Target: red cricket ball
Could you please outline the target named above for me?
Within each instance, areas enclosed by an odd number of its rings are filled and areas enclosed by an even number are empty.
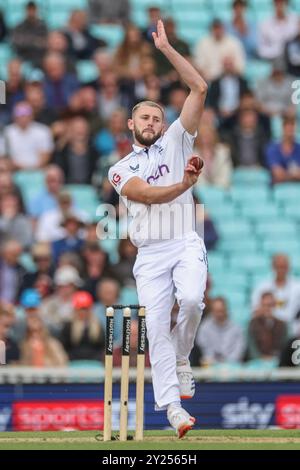
[[[193,156],[189,159],[189,163],[195,167],[197,171],[198,171],[203,168],[204,164],[204,163],[203,159],[198,156]]]

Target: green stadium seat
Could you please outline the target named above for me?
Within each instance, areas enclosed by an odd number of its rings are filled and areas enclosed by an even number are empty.
[[[100,240],[100,245],[103,250],[108,254],[110,262],[115,265],[119,260],[119,256],[118,251],[119,239],[108,238],[106,239]]]
[[[248,221],[246,221],[239,219],[240,220],[237,219],[233,221],[225,221],[223,222],[218,224],[218,228],[221,236],[225,237],[226,238],[237,239],[243,237],[250,237],[250,236],[252,232],[252,228]]]
[[[95,80],[99,77],[99,71],[95,63],[95,62],[87,60],[81,60],[83,61],[78,61],[76,64],[76,69],[78,78],[81,83],[86,83],[91,82]]]
[[[245,204],[260,205],[270,200],[271,193],[268,187],[262,186],[255,187],[249,186],[242,186],[238,185],[233,187],[230,192],[230,196],[233,202],[240,205]]]
[[[235,220],[237,217],[237,212],[234,206],[228,203],[223,203],[221,204],[206,204],[204,205],[205,209],[210,215],[214,221],[218,223],[220,221]]]
[[[270,63],[266,61],[260,60],[248,60],[246,65],[245,74],[244,72],[245,77],[251,84],[255,86],[259,80],[267,78],[270,75],[272,67]]]
[[[17,171],[14,175],[14,180],[15,184],[19,187],[22,193],[24,194],[29,191],[39,192],[44,186],[45,178],[44,172],[41,170],[23,170]]]
[[[269,171],[261,168],[254,169],[250,168],[239,168],[234,170],[232,180],[233,186],[236,186],[243,185],[241,186],[250,185],[251,187],[256,186],[268,186],[271,181],[271,177]]]
[[[273,238],[281,236],[283,237],[287,237],[288,239],[297,237],[297,233],[298,231],[295,223],[291,221],[278,220],[274,223],[266,222],[259,222],[256,226],[255,230],[257,235],[262,236],[269,236]]]
[[[233,323],[237,325],[246,333],[249,323],[251,319],[251,310],[248,306],[243,306],[233,305],[231,310],[230,311],[230,319]]]
[[[214,186],[203,186],[199,185],[194,188],[195,193],[200,199],[202,203],[210,205],[211,204],[216,204],[216,205],[226,201],[227,196],[227,192],[224,190],[220,188],[218,188]]]
[[[263,241],[263,248],[266,253],[271,256],[275,254],[280,253],[288,255],[292,259],[294,255],[298,255],[300,252],[300,240],[296,238],[297,239],[286,240],[283,236],[282,239],[268,239]]]
[[[99,25],[95,24],[90,26],[90,31],[93,36],[98,39],[102,39],[106,41],[110,49],[114,49],[120,45],[124,38],[124,30],[122,26],[118,25],[108,24],[110,25]]]
[[[222,238],[217,245],[217,250],[223,252],[227,253],[228,255],[233,254],[237,254],[238,252],[245,253],[243,252],[252,253],[258,253],[260,246],[258,240],[254,237],[249,234],[249,237],[244,237],[231,239],[230,237],[226,238]]]
[[[279,185],[276,185],[273,191],[274,199],[278,202],[287,204],[292,203],[295,201],[299,202],[300,194],[300,185],[297,183],[283,183]]]
[[[34,272],[36,269],[36,267],[32,257],[30,253],[23,252],[20,257],[19,259],[19,263],[29,272]]]
[[[284,216],[288,219],[299,223],[300,222],[300,218],[299,201],[297,201],[293,200],[293,201],[288,202],[282,209]]]
[[[183,9],[174,9],[172,15],[177,25],[185,25],[187,28],[193,26],[196,30],[196,27],[202,30],[205,28],[209,28],[212,18],[211,12],[208,10],[203,10],[200,8],[188,8],[185,4]]]
[[[272,136],[274,140],[279,141],[282,135],[282,118],[279,116],[273,116],[271,119],[271,130]]]
[[[68,22],[70,15],[70,11],[68,10],[61,10],[63,11],[57,10],[53,10],[55,11],[49,11],[46,17],[45,16],[45,20],[49,29],[52,30],[63,29],[68,23]]]
[[[243,367],[247,370],[255,370],[264,372],[267,370],[272,370],[277,368],[278,366],[278,359],[273,358],[271,359],[255,359],[251,360],[244,364],[243,363]]]
[[[138,303],[138,298],[136,288],[132,287],[125,287],[121,290],[120,299],[121,304],[126,305],[137,305]]]
[[[210,252],[208,254],[208,262],[209,272],[213,275],[217,273],[221,273],[226,272],[226,264],[228,263],[225,263],[226,259],[224,255],[222,253]]]
[[[246,291],[249,286],[249,276],[240,272],[230,271],[226,270],[223,272],[215,273],[212,277],[212,281],[213,287],[217,289],[219,288],[230,289],[234,288],[238,290]]]
[[[243,217],[249,220],[254,221],[257,223],[267,221],[275,221],[277,218],[280,219],[281,213],[276,205],[271,202],[264,202],[258,199],[256,204],[250,201],[248,204],[244,204],[240,209]]]
[[[229,263],[229,267],[232,271],[232,269],[238,269],[244,272],[250,273],[254,273],[260,270],[268,271],[270,268],[270,262],[268,257],[262,254],[258,254],[250,253],[251,254],[244,253],[246,254],[239,253],[238,255],[234,255],[230,257]]]

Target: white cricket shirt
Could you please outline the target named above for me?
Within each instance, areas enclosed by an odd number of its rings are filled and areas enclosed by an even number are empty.
[[[168,129],[164,135],[160,138],[148,150],[133,144],[133,151],[110,168],[108,176],[111,183],[122,197],[122,187],[133,177],[139,177],[153,186],[168,186],[182,181],[186,164],[193,151],[194,140],[197,134],[191,135],[183,127],[178,118]],[[129,229],[129,233],[132,243],[138,247],[154,243],[158,241],[181,238],[186,234],[194,230],[194,205],[192,195],[192,187],[173,201],[167,204],[146,205],[121,198],[127,207],[132,219]]]

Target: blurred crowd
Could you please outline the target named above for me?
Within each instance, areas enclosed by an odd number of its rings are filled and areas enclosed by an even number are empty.
[[[108,168],[131,151],[132,140],[126,124],[132,108],[140,100],[155,100],[166,108],[166,127],[178,118],[188,91],[163,55],[153,47],[152,36],[157,21],[163,14],[157,6],[149,7],[147,28],[141,29],[130,21],[130,3],[126,1],[89,0],[89,11],[73,10],[65,29],[49,31],[34,2],[27,3],[24,21],[9,31],[5,23],[5,15],[0,14],[0,41],[10,43],[16,56],[8,63],[6,85],[6,105],[0,108],[0,338],[7,342],[7,363],[37,366],[60,366],[79,360],[102,361],[104,352],[105,306],[118,303],[123,289],[134,289],[132,269],[137,251],[128,239],[116,244],[113,260],[107,253],[96,234],[97,221],[78,208],[67,185],[89,185],[94,187],[99,201],[115,205],[120,219],[121,212],[116,194],[106,178]],[[288,9],[288,0],[274,0],[272,16],[258,25],[247,20],[247,1],[233,0],[232,19],[228,24],[214,18],[205,37],[199,39],[194,50],[178,34],[175,21],[170,17],[165,17],[165,27],[170,43],[197,67],[209,84],[206,106],[194,148],[205,160],[205,166],[198,185],[212,185],[226,189],[230,188],[233,170],[237,167],[264,167],[270,171],[273,184],[300,181],[300,145],[297,141],[297,106],[292,103],[293,83],[300,75],[300,17]],[[288,359],[292,338],[300,338],[300,282],[291,277],[288,258],[279,255],[273,259],[274,279],[271,284],[259,286],[253,294],[253,317],[246,333],[230,322],[227,304],[223,298],[210,299],[208,287],[205,316],[198,333],[192,361],[194,365],[242,361],[259,358],[275,359],[282,365],[292,365]],[[124,29],[124,39],[113,52],[105,40],[91,35],[91,23],[120,23]],[[35,170],[44,171],[43,191],[26,201],[15,176]],[[245,77],[246,62],[255,59],[271,63],[271,75],[252,86]],[[91,82],[81,82],[78,76],[78,61],[93,61],[99,77]],[[213,249],[220,237],[212,220],[205,214],[205,239],[208,249]],[[115,342],[120,347],[122,323],[119,316],[116,323]],[[278,140],[273,131],[274,119],[282,119],[282,131]],[[24,64],[30,62],[33,72],[25,77]],[[28,254],[35,265],[30,268],[23,262]],[[136,347],[136,333],[132,334],[132,348]],[[118,365],[120,349],[115,359]]]

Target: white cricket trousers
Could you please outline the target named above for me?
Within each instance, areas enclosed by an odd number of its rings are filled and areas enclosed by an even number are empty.
[[[170,403],[180,401],[180,392],[178,379],[176,373],[176,361],[188,359],[194,344],[195,337],[205,305],[203,301],[207,278],[207,260],[206,251],[203,240],[194,231],[179,239],[162,241],[139,248],[133,272],[136,279],[139,303],[146,307],[146,322],[155,401],[157,410],[165,410]],[[175,328],[170,332],[171,312],[175,302],[176,298],[180,308]]]

